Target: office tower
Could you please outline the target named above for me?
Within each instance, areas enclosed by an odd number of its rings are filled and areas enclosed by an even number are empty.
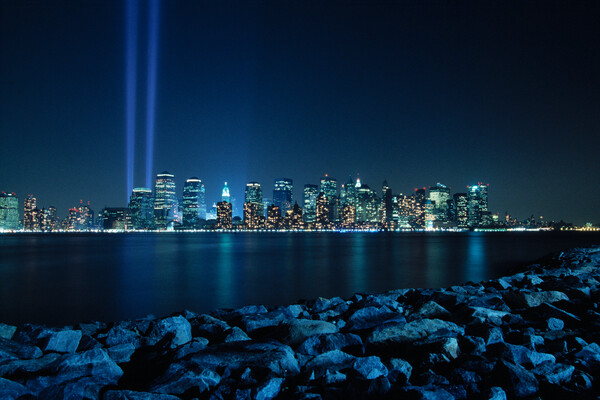
[[[51,206],[46,209],[44,209],[43,214],[43,219],[41,229],[44,231],[49,232],[54,231],[59,229],[58,222],[57,209],[53,206]]]
[[[272,204],[267,207],[267,216],[266,227],[269,229],[280,229],[282,226],[282,219],[279,207]]]
[[[264,214],[265,219],[268,218],[268,208],[272,203],[272,199],[264,197],[263,198],[263,206]]]
[[[355,205],[347,204],[342,207],[341,212],[341,227],[344,229],[353,229],[356,221],[356,212]]]
[[[390,223],[394,220],[393,217],[393,211],[392,190],[388,185],[387,180],[384,180],[382,186],[381,216],[380,221],[385,227],[389,227]]]
[[[320,185],[320,192],[324,194],[330,202],[334,197],[337,197],[337,179],[329,177],[326,174],[325,177],[321,178]]]
[[[164,170],[162,173],[157,174],[155,185],[154,202],[154,213],[155,227],[158,229],[165,229],[173,226],[173,225],[177,211],[178,201],[176,194],[175,180],[174,175]]]
[[[282,215],[285,216],[288,210],[292,209],[293,195],[293,180],[285,178],[275,179],[273,194],[273,203],[280,208]]]
[[[478,227],[490,224],[488,211],[488,192],[489,184],[478,183],[478,185],[468,186],[468,225],[471,227]]]
[[[288,212],[286,217],[288,224],[288,228],[296,230],[304,229],[304,224],[302,216],[302,210],[296,202],[292,208]]]
[[[315,229],[329,229],[329,203],[328,199],[322,191],[316,198],[316,214]]]
[[[225,202],[231,203],[231,199],[230,192],[227,182],[225,182],[222,191],[222,201]]]
[[[439,221],[444,222],[448,221],[448,201],[451,198],[450,193],[450,188],[438,182],[435,187],[429,187],[429,199],[433,202],[432,207],[433,207],[431,215],[432,215],[434,221]]]
[[[468,223],[469,207],[468,197],[466,193],[455,193],[453,196],[454,209],[454,213],[455,217],[454,221],[457,227],[462,228],[468,228]]]
[[[18,197],[13,193],[8,193],[2,192],[0,195],[0,230],[15,230],[19,229],[19,206]]]
[[[131,213],[129,208],[107,208],[109,207],[103,209],[101,214],[102,222],[102,229],[107,230],[128,230],[132,228],[132,224]]]
[[[420,189],[416,188],[415,190],[413,204],[413,211],[412,213],[414,217],[413,224],[415,228],[425,228],[425,213],[426,193],[426,189],[422,188]]]
[[[130,197],[129,205],[131,220],[131,228],[138,230],[153,229],[154,225],[154,200],[152,196],[152,191],[148,188],[140,187],[138,188],[134,188]]]
[[[316,199],[319,194],[319,188],[317,185],[309,184],[305,184],[303,191],[303,206],[304,204],[303,213],[303,217],[305,222],[311,224],[315,223],[316,217]]]
[[[80,200],[80,204],[77,209],[78,211],[77,230],[90,230],[94,228],[94,213],[90,206],[90,202],[84,203],[83,200]]]
[[[24,211],[23,226],[25,230],[30,231],[35,230],[36,226],[36,217],[37,203],[36,199],[33,195],[29,194],[26,198],[24,202]]]
[[[249,229],[255,229],[259,228],[263,225],[264,215],[262,189],[260,184],[256,182],[250,182],[246,184],[245,193],[245,201],[243,207],[243,219],[245,227]]]
[[[357,222],[365,224],[370,226],[378,222],[378,214],[379,206],[376,193],[366,184],[361,184],[361,186],[357,188],[356,216]]]
[[[218,229],[231,229],[232,225],[232,204],[226,201],[222,201],[217,203],[217,214],[216,225]]]
[[[193,177],[186,180],[183,190],[182,206],[183,212],[183,226],[187,228],[200,228],[200,219],[206,219],[205,187],[201,180],[196,177]]]

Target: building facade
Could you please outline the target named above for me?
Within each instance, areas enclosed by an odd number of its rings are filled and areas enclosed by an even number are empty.
[[[176,195],[175,176],[164,170],[162,173],[157,174],[155,185],[154,198],[154,217],[155,227],[158,229],[163,229],[172,228],[178,211],[178,200]]]

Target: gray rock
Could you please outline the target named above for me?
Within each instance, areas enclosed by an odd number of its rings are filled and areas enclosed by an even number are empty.
[[[554,363],[556,359],[552,354],[542,353],[531,350],[524,346],[520,345],[515,345],[507,343],[498,343],[488,347],[488,354],[499,357],[511,363],[530,367],[538,365],[544,362],[549,362]]]
[[[411,365],[408,361],[398,358],[391,358],[389,362],[389,372],[388,376],[394,381],[400,384],[406,384],[409,380],[413,369]]]
[[[500,326],[503,325],[503,318],[504,318],[511,313],[504,311],[500,311],[482,307],[470,307],[473,311],[472,316],[477,319],[478,319],[480,323],[488,322],[494,325]]]
[[[460,327],[454,323],[437,319],[424,319],[402,324],[392,325],[375,328],[368,338],[368,342],[375,344],[392,343],[409,343],[427,337],[451,337],[460,334],[464,334],[464,328]]]
[[[537,378],[542,382],[546,382],[552,385],[561,386],[571,380],[573,373],[576,369],[572,365],[568,365],[557,363],[545,362],[535,367],[532,371]]]
[[[118,364],[129,362],[131,357],[136,350],[136,348],[133,343],[125,343],[109,347],[107,350],[110,358]]]
[[[505,391],[500,387],[495,386],[495,387],[490,388],[490,392],[488,398],[490,400],[507,400],[507,397]]]
[[[61,355],[57,353],[48,353],[40,358],[23,360],[17,359],[11,360],[0,364],[0,376],[7,377],[15,375],[31,375],[43,372],[51,371],[56,361],[61,358]]]
[[[257,314],[247,315],[242,318],[241,322],[241,326],[244,331],[250,334],[258,329],[275,326],[286,319],[285,315],[280,312],[275,313],[271,313]]]
[[[209,369],[203,369],[201,370],[189,368],[181,364],[177,363],[170,365],[163,375],[154,381],[150,387],[150,391],[157,393],[180,395],[191,389],[195,389],[200,393],[204,392],[220,383],[221,377],[217,373]]]
[[[76,351],[82,336],[82,332],[79,330],[67,330],[53,331],[47,330],[37,338],[44,342],[43,350],[46,352],[73,353]]]
[[[0,338],[10,340],[16,332],[17,328],[16,326],[13,326],[2,323],[0,323]]]
[[[352,367],[356,359],[357,358],[339,350],[333,350],[328,352],[318,355],[305,364],[306,371],[313,375],[316,378],[323,376],[327,370],[332,371],[339,371],[339,370]]]
[[[464,353],[468,354],[477,355],[481,354],[485,351],[486,347],[485,346],[485,342],[482,338],[474,336],[464,335],[460,335],[458,338],[458,343],[459,347]]]
[[[312,313],[321,313],[330,309],[338,307],[347,303],[339,297],[335,297],[331,299],[327,299],[320,296],[314,303],[311,310]]]
[[[173,335],[172,339],[170,341],[170,347],[173,348],[180,346],[189,342],[192,340],[191,326],[188,320],[181,316],[176,316],[174,317],[168,317],[160,320],[153,325],[146,339],[148,345],[155,345],[168,334]]]
[[[209,340],[202,337],[198,337],[193,339],[190,343],[188,343],[178,348],[176,352],[175,359],[179,360],[191,354],[197,353],[205,349],[209,345]]]
[[[354,361],[353,368],[356,371],[364,378],[368,380],[376,379],[381,376],[387,376],[388,370],[385,366],[381,361],[379,357],[373,356],[363,357],[358,358]]]
[[[561,319],[555,318],[552,317],[547,320],[547,324],[548,330],[562,330],[564,327],[564,323]]]
[[[24,386],[16,382],[14,382],[4,378],[0,378],[0,399],[12,400],[31,393],[30,391]]]
[[[105,329],[106,329],[106,324],[98,321],[93,321],[89,322],[83,322],[78,324],[78,327],[80,331],[81,329],[83,335],[94,336],[95,336],[101,331]]]
[[[256,395],[256,400],[270,400],[276,397],[279,393],[284,382],[283,378],[275,377],[268,379],[265,383],[258,387]]]
[[[101,389],[108,383],[100,376],[95,376],[93,377],[84,377],[73,380],[50,385],[41,391],[38,396],[43,399],[98,399]]]
[[[111,359],[106,351],[102,349],[95,349],[85,352],[64,356],[57,360],[56,365],[56,371],[66,379],[72,379],[84,376],[101,376],[105,381],[116,382],[123,374],[121,368]]]
[[[492,373],[492,381],[507,390],[508,394],[514,397],[524,397],[531,396],[538,392],[539,388],[539,384],[533,373],[518,365],[502,360],[500,360],[496,365]]]
[[[427,386],[409,386],[402,389],[403,391],[407,392],[415,398],[422,400],[455,400],[455,397],[447,390],[443,388]]]
[[[309,355],[316,355],[333,350],[342,350],[346,349],[353,350],[359,353],[364,353],[364,348],[360,336],[350,333],[345,334],[341,333],[333,333],[329,334],[319,334],[308,337],[296,350],[297,353]]]
[[[230,332],[227,335],[224,340],[224,342],[229,343],[229,342],[244,341],[251,340],[249,336],[243,331],[239,328],[234,326]]]
[[[406,321],[403,315],[400,314],[391,310],[385,306],[379,308],[372,306],[359,309],[350,316],[347,321],[347,327],[351,330],[357,330],[368,329],[389,322],[399,322],[403,323]]]
[[[180,398],[172,395],[164,394],[150,393],[140,392],[128,390],[109,390],[103,395],[103,400],[178,400]]]
[[[595,343],[591,343],[575,354],[576,358],[584,361],[589,366],[593,368],[600,368],[600,346]]]
[[[451,316],[450,312],[440,305],[434,301],[429,301],[423,305],[418,311],[411,316],[411,320],[426,318],[433,319],[438,318],[445,319]]]
[[[29,345],[22,344],[9,340],[0,338],[0,360],[6,360],[18,358],[19,359],[30,359],[37,358],[41,357],[43,353],[38,347]]]
[[[256,367],[261,367],[269,369],[277,376],[282,376],[295,375],[299,373],[299,366],[292,350],[289,346],[274,342],[261,343],[249,342],[235,342],[224,344],[211,346],[202,351],[188,356],[192,366],[199,368],[207,368],[214,369],[218,367],[227,367],[232,370]]]
[[[537,292],[515,291],[513,292],[507,292],[503,294],[505,301],[509,304],[523,308],[529,308],[536,307],[544,303],[554,303],[560,301],[569,301],[569,298],[563,293],[559,291],[543,291]]]
[[[142,338],[138,331],[128,323],[121,323],[114,326],[110,329],[106,338],[106,342],[107,346],[115,346],[125,344],[132,344],[136,349],[141,345]]]
[[[281,342],[294,347],[299,345],[309,337],[318,334],[336,333],[338,329],[334,324],[324,321],[303,319],[295,319],[284,322],[280,325],[281,337],[282,335]]]

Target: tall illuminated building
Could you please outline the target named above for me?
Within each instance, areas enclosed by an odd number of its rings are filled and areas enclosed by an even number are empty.
[[[245,203],[255,203],[260,215],[264,214],[263,205],[264,207],[263,200],[263,196],[262,189],[260,183],[256,182],[250,182],[246,184],[245,193]]]
[[[57,211],[54,206],[50,206],[50,207],[43,209],[43,217],[41,225],[41,229],[46,232],[54,231],[59,229],[58,224],[58,220]]]
[[[326,175],[321,179],[320,184],[320,190],[327,198],[330,201],[337,196],[337,180]]]
[[[431,213],[433,217],[433,220],[438,221],[444,222],[448,220],[448,202],[451,198],[450,193],[450,188],[438,182],[435,187],[429,187],[429,199],[433,202],[432,206],[433,208]]]
[[[361,186],[357,188],[356,215],[357,222],[365,224],[370,226],[378,222],[378,214],[379,206],[376,193],[366,184],[361,184]]]
[[[381,222],[384,226],[388,227],[393,220],[393,211],[392,190],[388,185],[387,180],[384,180],[382,186],[381,212],[381,219],[380,217]]]
[[[282,218],[279,207],[272,204],[267,207],[267,214],[266,227],[269,229],[280,229],[282,226]]]
[[[183,226],[187,228],[196,228],[200,227],[200,219],[206,219],[205,187],[200,179],[196,177],[193,177],[186,180],[183,189],[182,207],[183,211]]]
[[[344,229],[353,229],[356,221],[356,212],[355,205],[347,204],[342,207],[341,212],[341,227]]]
[[[26,198],[24,202],[24,211],[23,226],[26,231],[31,231],[36,229],[36,217],[37,203],[36,199],[33,195],[29,194]]]
[[[109,207],[103,209],[99,217],[102,218],[102,230],[128,230],[132,228],[131,212],[129,208],[107,208]]]
[[[17,230],[19,227],[19,204],[18,197],[13,193],[8,193],[2,192],[0,195],[0,230]]]
[[[177,213],[178,201],[176,194],[175,176],[164,170],[162,173],[157,174],[155,185],[154,202],[154,215],[155,225],[157,229],[165,229],[172,226]]]
[[[217,212],[216,225],[218,229],[231,229],[232,225],[232,204],[226,201],[222,201],[217,203]]]
[[[303,191],[303,218],[306,223],[314,223],[316,219],[316,199],[319,194],[319,186],[312,184],[305,184]]]
[[[453,195],[454,211],[454,221],[457,227],[462,228],[468,228],[468,216],[469,214],[468,197],[467,193],[456,193]]]
[[[469,186],[467,187],[468,203],[468,225],[471,227],[478,227],[488,224],[487,218],[489,217],[488,208],[488,192],[489,184],[478,183],[478,185]]]
[[[297,230],[304,229],[304,224],[302,214],[303,214],[302,210],[296,202],[293,206],[288,212],[286,217],[287,219],[287,226],[288,228]]]
[[[243,219],[245,227],[249,229],[256,229],[263,225],[264,217],[262,189],[260,184],[257,182],[250,182],[246,184],[245,193],[245,201],[243,207]]]
[[[222,191],[222,201],[225,202],[231,203],[231,199],[230,192],[227,182],[225,182]]]
[[[426,188],[416,188],[415,190],[413,204],[413,211],[412,213],[414,217],[412,221],[415,228],[425,228],[425,217],[426,195]]]
[[[141,187],[133,189],[128,206],[130,210],[131,226],[134,229],[139,230],[152,229],[154,226],[154,200],[152,196],[152,191],[148,188]]]
[[[286,178],[275,179],[273,194],[273,203],[280,208],[282,215],[286,215],[288,210],[292,209],[293,195],[293,180]]]
[[[327,229],[330,227],[329,212],[329,203],[328,199],[322,191],[316,198],[316,214],[315,229]]]

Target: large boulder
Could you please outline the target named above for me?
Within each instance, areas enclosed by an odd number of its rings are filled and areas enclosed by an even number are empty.
[[[41,349],[35,346],[23,344],[18,343],[11,340],[0,338],[0,362],[3,362],[4,360],[17,359],[30,359],[42,357],[42,353]]]
[[[308,338],[314,335],[335,333],[338,332],[338,328],[333,324],[325,321],[304,319],[294,319],[292,320],[286,321],[278,327],[279,335],[281,342],[291,346],[296,347]]]
[[[139,347],[142,341],[142,337],[135,327],[131,326],[131,324],[123,323],[119,323],[114,326],[109,330],[106,338],[106,342],[107,346],[114,346],[126,344],[130,344],[137,348]]]
[[[452,322],[435,319],[423,319],[409,322],[405,324],[395,324],[378,327],[374,329],[367,339],[369,343],[376,344],[392,343],[399,344],[409,343],[427,337],[454,337],[459,334],[464,334],[464,329]]]
[[[324,375],[327,370],[331,372],[353,367],[356,357],[350,355],[339,350],[333,350],[319,355],[308,361],[305,366],[306,371],[314,378],[318,378]]]
[[[11,339],[15,333],[17,329],[17,328],[18,327],[9,325],[2,323],[0,323],[0,338],[3,339]]]
[[[544,303],[553,303],[561,301],[569,301],[567,295],[559,291],[541,291],[537,292],[519,291],[511,291],[503,294],[505,301],[510,305],[522,308],[530,308],[539,306]]]
[[[356,359],[354,363],[352,368],[361,376],[365,379],[370,380],[375,379],[381,376],[387,376],[388,370],[385,366],[381,361],[379,357],[375,356],[371,356],[367,357],[360,357]]]
[[[52,331],[50,330],[46,331],[37,338],[44,343],[43,350],[46,352],[73,353],[76,351],[82,336],[82,332],[79,330],[73,330],[65,329],[67,330]]]
[[[395,312],[386,306],[379,307],[369,306],[357,310],[348,318],[346,327],[350,330],[360,330],[367,329],[390,322],[404,322],[406,321],[403,315],[397,312]]]
[[[188,366],[178,363],[171,364],[165,373],[153,382],[149,390],[156,393],[166,394],[181,395],[193,388],[198,393],[202,393],[219,384],[221,377],[215,372],[210,369],[200,369],[188,368]]]
[[[331,350],[346,350],[351,353],[358,353],[362,354],[364,351],[364,347],[360,336],[350,333],[331,333],[329,334],[319,334],[308,337],[296,350],[297,353],[315,356]]]
[[[192,337],[191,326],[188,320],[181,316],[170,317],[164,318],[154,324],[150,329],[150,331],[146,339],[148,345],[154,345],[163,339],[168,335],[172,336],[169,346],[172,348],[178,347],[191,341]]]
[[[491,379],[493,383],[503,388],[513,397],[521,398],[534,395],[539,389],[539,384],[534,374],[522,367],[501,359],[496,365],[492,373]]]
[[[11,381],[7,379],[0,377],[0,398],[2,399],[11,400],[19,398],[26,395],[31,394],[29,390],[24,386],[16,382]]]

